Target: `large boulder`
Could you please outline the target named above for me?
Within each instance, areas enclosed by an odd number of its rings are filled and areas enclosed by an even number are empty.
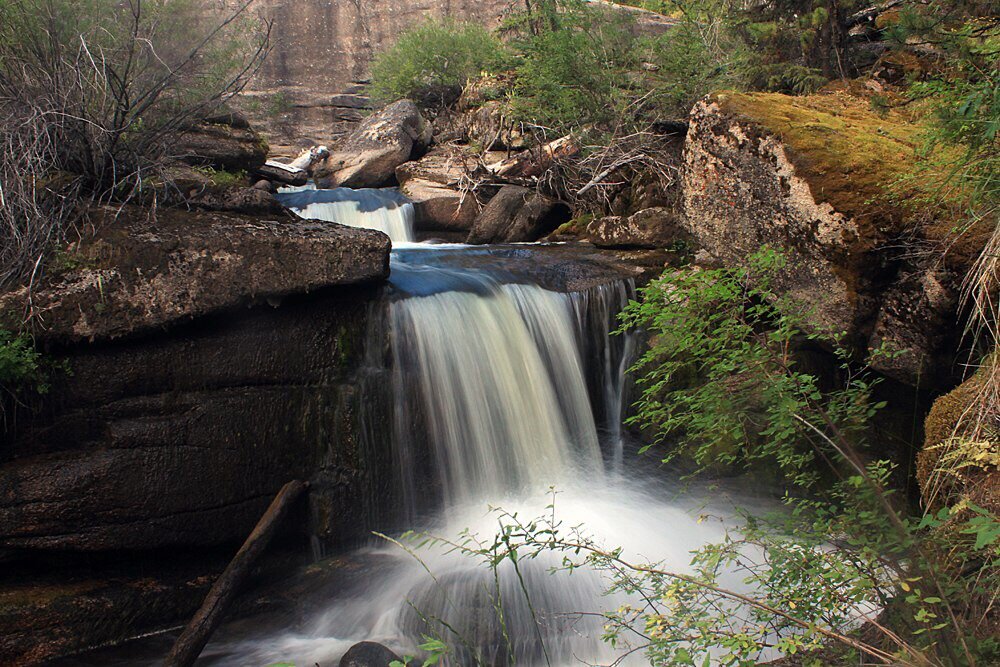
[[[380,232],[301,220],[287,214],[266,219],[244,217],[233,214],[160,210],[153,226],[143,210],[126,208],[123,213],[112,209],[97,209],[92,216],[94,226],[101,230],[95,237],[67,250],[76,269],[53,277],[48,284],[29,293],[26,287],[0,296],[0,313],[23,313],[29,304],[45,339],[66,342],[115,338],[259,301],[335,286],[378,282],[388,276],[389,238]]]
[[[431,153],[417,161],[404,163],[395,170],[400,186],[400,191],[413,202],[416,216],[415,227],[421,231],[469,231],[481,209],[481,203],[474,192],[460,190],[460,181],[471,167],[472,156],[464,154]]]
[[[642,210],[630,216],[611,216],[594,219],[587,227],[587,235],[590,241],[598,247],[616,248],[666,248],[689,237],[677,212],[668,207],[657,207]]]
[[[360,188],[385,186],[393,181],[396,168],[427,147],[432,139],[432,126],[423,117],[415,104],[408,100],[401,100],[386,107],[369,117],[345,138],[328,157],[314,167],[313,175],[318,184],[328,187]]]
[[[1000,439],[995,428],[998,420],[998,406],[991,402],[992,392],[990,385],[996,383],[999,372],[993,357],[972,376],[952,391],[938,398],[934,403],[925,421],[925,443],[917,458],[917,476],[925,506],[935,511],[942,506],[953,506],[962,500],[984,508],[994,513],[1000,513],[1000,467],[997,456],[1000,451]]]
[[[505,186],[499,192],[487,205],[476,219],[466,242],[473,244],[527,242],[535,241],[551,232],[570,219],[571,215],[569,207],[564,203],[530,189],[518,186]]]
[[[902,250],[920,244],[943,246],[952,222],[929,207],[909,208],[897,202],[919,196],[920,192],[889,191],[906,177],[919,141],[920,129],[899,114],[875,115],[867,102],[839,92],[799,98],[776,94],[722,94],[706,97],[693,108],[686,142],[683,171],[684,224],[698,245],[721,264],[736,265],[765,244],[784,251],[788,260],[774,287],[810,309],[815,331],[844,332],[860,354],[883,345],[906,354],[876,357],[875,368],[911,386],[948,382],[953,369],[957,316],[955,312],[960,281],[977,245],[973,234],[934,263]]]

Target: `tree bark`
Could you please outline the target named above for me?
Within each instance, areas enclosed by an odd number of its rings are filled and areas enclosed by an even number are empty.
[[[293,481],[286,484],[279,492],[239,551],[211,588],[202,606],[186,627],[164,661],[164,667],[192,667],[220,622],[227,606],[238,590],[253,564],[264,551],[294,502],[307,487],[307,482]]]

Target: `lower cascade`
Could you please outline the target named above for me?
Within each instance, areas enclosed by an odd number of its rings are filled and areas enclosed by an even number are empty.
[[[623,547],[627,555],[663,561],[679,571],[687,566],[690,550],[721,537],[720,526],[696,522],[695,511],[705,505],[686,487],[683,501],[674,501],[661,480],[644,479],[622,464],[622,408],[626,404],[624,374],[634,344],[629,337],[608,334],[635,288],[621,280],[570,293],[553,292],[504,272],[478,270],[467,261],[472,250],[450,250],[455,261],[440,261],[441,251],[428,248],[394,253],[391,301],[385,319],[393,367],[393,487],[401,494],[406,526],[455,541],[467,533],[490,542],[498,527],[495,507],[527,519],[552,514],[567,526],[581,526],[609,547]],[[331,665],[358,640],[380,641],[403,654],[413,654],[423,635],[440,635],[452,647],[446,664],[607,664],[621,658],[642,664],[642,653],[612,648],[602,641],[601,612],[623,602],[603,594],[608,582],[595,572],[550,573],[562,556],[542,557],[525,563],[517,572],[505,561],[497,577],[477,559],[441,546],[408,551],[379,539],[357,556],[384,565],[364,586],[331,600],[309,626],[265,636],[219,638],[205,654],[212,665],[263,665],[278,662]]]

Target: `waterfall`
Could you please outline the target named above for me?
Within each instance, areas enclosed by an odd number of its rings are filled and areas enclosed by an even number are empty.
[[[379,230],[388,235],[394,245],[415,242],[413,229],[415,214],[412,203],[396,190],[386,189],[366,189],[354,190],[346,188],[318,189],[311,185],[300,187],[282,188],[277,195],[279,201],[302,218],[333,222],[353,227]]]
[[[455,291],[400,301],[391,309],[394,359],[405,374],[404,386],[420,390],[438,470],[443,477],[446,506],[473,498],[542,488],[581,474],[601,475],[600,450],[576,340],[571,297],[524,285],[496,286],[488,295]]]
[[[390,286],[369,321],[368,358],[353,408],[361,423],[357,451],[366,471],[359,490],[370,509],[357,519],[368,528],[395,535],[408,528],[456,541],[477,536],[490,543],[498,528],[498,517],[488,509],[499,507],[527,521],[552,514],[568,529],[579,527],[603,545],[637,561],[656,561],[673,571],[688,571],[691,550],[721,539],[726,529],[718,522],[697,520],[700,513],[727,514],[720,493],[675,489],[648,463],[628,458],[622,423],[629,396],[625,373],[637,343],[631,335],[614,335],[618,313],[636,293],[632,281],[609,278],[585,290],[567,293],[544,289],[533,276],[551,276],[559,265],[532,266],[535,249],[454,248],[448,251],[418,245],[393,252]],[[522,563],[516,573],[506,560],[495,576],[481,561],[440,545],[408,552],[378,539],[350,556],[366,570],[350,577],[356,585],[323,602],[324,612],[311,614],[307,623],[274,633],[217,641],[209,648],[210,664],[231,666],[293,661],[297,664],[334,664],[349,646],[361,640],[381,641],[401,654],[413,654],[423,635],[442,636],[452,651],[442,665],[517,665],[644,664],[644,653],[604,642],[601,612],[629,601],[624,594],[605,595],[609,583],[604,574],[589,570],[561,571],[561,554],[546,554]],[[407,221],[413,210],[392,192],[301,190],[280,195],[304,217],[313,215],[369,227]]]

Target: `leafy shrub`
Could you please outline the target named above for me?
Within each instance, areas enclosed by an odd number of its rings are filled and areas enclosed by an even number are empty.
[[[14,335],[9,331],[0,329],[0,386],[8,390],[15,387],[28,385],[39,388],[45,387],[42,377],[43,368],[42,355],[36,350],[30,337],[24,334]]]
[[[742,83],[739,73],[746,56],[740,44],[731,41],[724,49],[708,42],[702,27],[686,21],[680,23],[662,36],[647,41],[644,47],[647,60],[656,66],[648,81],[655,95],[652,105],[659,113],[672,117],[685,117],[697,100],[714,90],[741,88]]]
[[[620,13],[594,7],[578,0],[564,0],[560,2],[539,3],[533,9],[513,17],[507,25],[514,46],[520,55],[517,63],[514,110],[521,120],[564,131],[590,124],[606,122],[616,117],[629,100],[629,92],[638,63],[637,43],[631,31],[631,18]]]
[[[433,20],[403,33],[395,45],[377,55],[372,67],[371,91],[374,98],[382,102],[388,102],[403,98],[425,98],[428,91],[465,86],[468,80],[484,72],[502,66],[507,57],[506,47],[495,35],[480,25],[447,19],[442,21]]]

